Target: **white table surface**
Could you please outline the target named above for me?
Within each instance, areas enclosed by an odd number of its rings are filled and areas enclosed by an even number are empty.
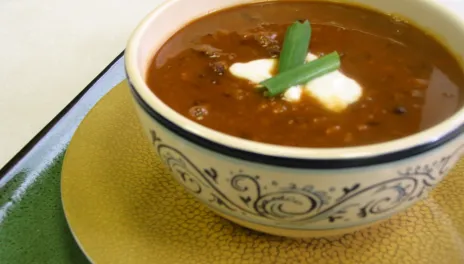
[[[0,160],[0,168],[10,159],[63,108],[113,59],[122,51],[131,32],[136,25],[146,14],[163,0],[100,0],[96,1],[86,0],[73,1],[67,0],[0,0]],[[436,0],[444,3],[464,17],[464,0]]]

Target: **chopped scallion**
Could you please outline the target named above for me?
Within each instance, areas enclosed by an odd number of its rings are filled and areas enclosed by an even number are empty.
[[[291,87],[302,84],[306,83],[316,78],[336,70],[340,68],[340,56],[336,51],[327,55],[302,65],[296,67],[290,70],[281,73],[271,78],[261,82],[261,85],[267,88],[269,96],[276,96],[284,92]]]
[[[304,64],[307,55],[312,31],[310,23],[306,20],[305,22],[301,23],[297,21],[288,28],[285,36],[283,45],[279,61],[279,74]]]

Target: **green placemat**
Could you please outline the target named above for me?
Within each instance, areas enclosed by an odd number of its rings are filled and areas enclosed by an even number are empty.
[[[44,170],[40,171],[31,184],[27,176],[35,172],[29,171],[21,172],[0,189],[0,263],[17,264],[32,264],[37,263],[44,264],[51,263],[55,264],[68,263],[89,263],[77,245],[67,225],[61,203],[60,186],[61,170],[64,154],[62,153]]]

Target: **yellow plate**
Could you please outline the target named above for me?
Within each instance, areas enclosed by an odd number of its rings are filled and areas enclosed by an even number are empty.
[[[73,233],[88,257],[96,263],[151,263],[155,264],[172,263],[186,264],[191,263],[205,264],[212,263],[349,263],[442,264],[464,263],[464,180],[461,173],[464,169],[462,162],[430,196],[427,200],[381,224],[355,233],[333,238],[294,240],[264,235],[242,228],[219,217],[197,202],[188,194],[168,175],[152,152],[139,127],[132,104],[127,84],[124,82],[111,91],[88,115],[76,133],[66,154],[62,176],[62,198],[66,216]]]

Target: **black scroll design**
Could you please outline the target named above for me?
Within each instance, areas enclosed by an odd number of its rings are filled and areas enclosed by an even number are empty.
[[[233,176],[230,181],[231,186],[236,192],[242,202],[241,209],[245,206],[248,213],[271,219],[282,221],[297,221],[307,215],[320,209],[324,204],[328,203],[328,198],[325,192],[320,192],[314,191],[312,187],[299,188],[295,185],[288,186],[280,189],[278,191],[264,192],[257,178],[243,173],[240,173]]]
[[[430,163],[412,166],[397,172],[397,177],[373,184],[364,186],[358,182],[339,190],[335,188],[325,191],[318,190],[313,186],[299,186],[292,184],[285,186],[280,186],[278,182],[273,182],[271,186],[263,185],[259,176],[251,175],[242,172],[229,174],[226,179],[222,179],[214,168],[200,169],[186,156],[179,150],[162,142],[155,132],[151,131],[152,141],[160,157],[178,180],[190,191],[205,198],[207,202],[229,211],[294,225],[322,222],[332,223],[342,221],[350,221],[354,218],[366,218],[372,215],[389,214],[399,207],[406,205],[420,198],[430,189],[436,185],[460,157],[463,151],[464,145],[458,148],[451,154]],[[229,188],[227,194],[221,192],[225,188]]]
[[[403,171],[399,171],[398,174],[405,177],[410,176],[424,176],[425,180],[424,184],[433,184],[434,180],[441,177],[447,173],[451,169],[452,165],[456,163],[461,157],[464,151],[464,145],[462,145],[457,148],[450,154],[432,162],[427,164],[420,164],[415,166],[411,166],[407,168]]]

